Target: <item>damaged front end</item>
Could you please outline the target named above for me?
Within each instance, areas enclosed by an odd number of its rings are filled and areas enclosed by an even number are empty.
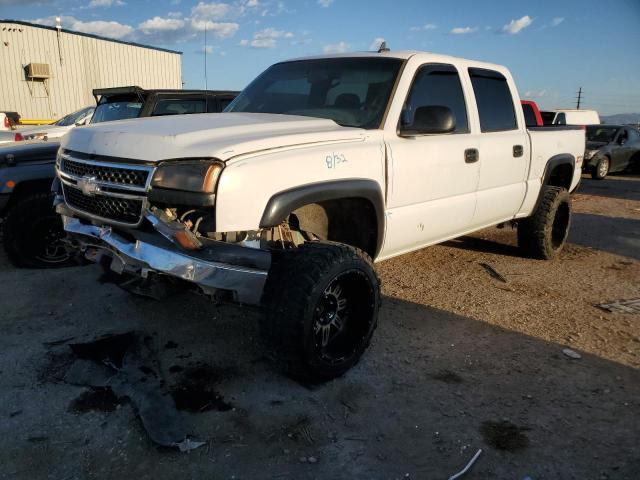
[[[83,253],[89,260],[106,264],[115,272],[145,279],[151,277],[169,277],[194,284],[205,293],[213,297],[259,306],[271,263],[271,253],[264,232],[215,233],[215,186],[222,167],[219,162],[206,160],[198,161],[170,162],[156,166],[97,160],[65,149],[57,160],[56,209],[62,217],[69,244]]]

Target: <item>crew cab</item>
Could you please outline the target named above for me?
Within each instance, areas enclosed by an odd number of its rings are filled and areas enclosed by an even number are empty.
[[[60,241],[64,234],[59,216],[52,209],[51,185],[55,176],[55,159],[60,144],[57,137],[65,134],[79,123],[88,121],[92,124],[138,117],[178,115],[191,113],[220,112],[235,98],[238,92],[206,90],[145,90],[135,86],[93,90],[97,106],[84,109],[62,119],[63,125],[26,131],[25,137],[49,141],[13,142],[15,134],[21,136],[20,132],[0,132],[0,144],[4,133],[10,136],[11,143],[0,146],[0,215],[3,219],[3,243],[9,259],[15,266],[36,268],[55,267],[66,265],[74,261],[73,256],[64,248]],[[174,118],[173,123],[182,122],[182,118]]]
[[[58,188],[57,206],[72,246],[143,288],[165,280],[186,282],[214,298],[265,307],[261,332],[288,371],[317,381],[338,377],[355,364],[368,346],[377,323],[381,292],[374,263],[503,222],[518,222],[518,243],[526,254],[547,260],[558,254],[566,240],[570,217],[570,191],[580,179],[585,139],[581,128],[527,127],[512,76],[504,66],[429,53],[384,51],[307,58],[279,63],[264,71],[222,113],[185,118],[180,123],[168,118],[137,119],[73,130],[63,141],[57,158]]]

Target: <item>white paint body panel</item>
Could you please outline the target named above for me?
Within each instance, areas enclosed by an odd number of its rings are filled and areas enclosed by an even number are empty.
[[[390,56],[406,60],[382,126],[375,130],[342,127],[330,120],[284,115],[240,113],[206,114],[136,119],[100,124],[72,130],[62,141],[62,147],[80,152],[153,162],[184,158],[216,158],[227,162],[218,182],[216,205],[216,227],[218,231],[257,230],[266,205],[271,197],[282,191],[314,183],[344,179],[370,179],[378,184],[385,200],[385,237],[383,247],[376,260],[381,260],[531,213],[537,200],[547,160],[558,154],[570,154],[581,162],[584,149],[584,132],[579,130],[527,131],[519,98],[509,70],[501,66],[440,55],[413,52],[348,54],[343,56]],[[452,64],[458,70],[465,95],[470,132],[465,134],[431,135],[403,138],[397,132],[398,121],[415,73],[420,66],[430,63]],[[494,70],[505,76],[512,92],[518,128],[507,132],[482,133],[470,79],[467,72],[470,66]],[[464,151],[471,148],[479,149],[480,161],[466,164]],[[523,157],[513,158],[513,145],[523,146]],[[580,179],[580,162],[576,166],[572,189]]]

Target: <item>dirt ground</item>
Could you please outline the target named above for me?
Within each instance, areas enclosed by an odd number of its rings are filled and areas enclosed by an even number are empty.
[[[640,479],[640,314],[609,313],[593,306],[608,300],[640,298],[640,177],[614,176],[600,183],[585,177],[575,199],[571,241],[560,258],[549,263],[518,257],[512,228],[489,230],[378,264],[385,296],[378,330],[363,360],[342,378],[321,386],[302,385],[282,375],[267,357],[258,337],[259,312],[228,306],[212,306],[202,297],[186,293],[161,302],[133,297],[110,283],[100,283],[101,271],[94,266],[45,271],[17,270],[1,259],[2,310],[0,324],[0,479],[114,479],[137,478],[170,479],[445,479],[462,469],[479,448],[484,450],[465,479]],[[61,379],[72,358],[67,343],[88,340],[98,335],[133,330],[145,331],[156,350],[167,385],[178,392],[190,378],[212,401],[196,409],[182,396],[181,407],[189,432],[207,445],[187,453],[157,447],[149,440],[131,404],[107,392],[66,384]],[[482,262],[503,276],[506,283],[489,275]],[[582,356],[575,360],[562,353],[567,346]]]

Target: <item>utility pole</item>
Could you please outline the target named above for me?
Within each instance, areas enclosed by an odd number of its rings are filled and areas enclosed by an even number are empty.
[[[581,99],[582,87],[579,87],[579,89],[577,99],[577,109],[581,109],[580,108]]]

